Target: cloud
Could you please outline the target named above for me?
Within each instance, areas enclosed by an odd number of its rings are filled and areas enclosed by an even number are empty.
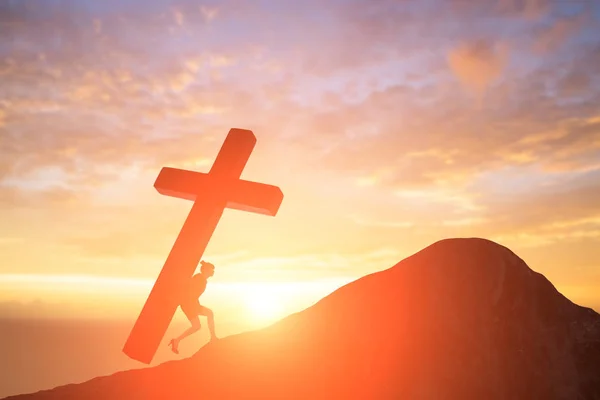
[[[216,7],[209,7],[202,5],[200,7],[200,11],[203,16],[207,22],[209,22],[213,20],[217,17],[219,9]]]
[[[551,8],[551,2],[548,0],[499,0],[497,3],[497,8],[498,12],[516,16],[529,20],[537,20],[545,15],[547,15]]]
[[[96,33],[97,34],[101,34],[102,32],[102,22],[101,20],[96,18],[96,19],[93,20],[93,24],[94,30]]]
[[[33,212],[47,211],[40,221],[63,221],[49,242],[68,248],[70,268],[82,259],[125,259],[161,263],[191,204],[162,200],[151,186],[162,165],[207,171],[230,127],[252,128],[260,139],[246,173],[282,185],[287,196],[279,217],[288,228],[280,232],[270,224],[255,226],[249,217],[237,215],[234,223],[223,217],[222,240],[215,240],[215,253],[226,254],[226,246],[254,249],[247,257],[268,258],[279,248],[316,255],[335,247],[341,256],[354,239],[367,246],[416,246],[438,236],[469,232],[548,243],[559,239],[590,240],[597,228],[591,221],[598,207],[588,200],[599,194],[588,180],[600,167],[598,163],[599,42],[568,16],[565,3],[530,0],[415,2],[353,0],[347,4],[310,1],[265,7],[255,4],[224,1],[218,4],[158,1],[141,6],[135,2],[90,6],[82,2],[7,2],[0,4],[0,180],[0,213],[25,232],[3,231],[3,237],[20,237],[36,229],[19,217],[22,206]],[[265,261],[268,265],[310,262],[316,271],[324,261],[362,267],[351,256]],[[486,95],[473,105],[472,92]],[[543,53],[531,53],[533,41]],[[399,240],[391,232],[412,237]]]
[[[502,167],[507,164],[526,165],[537,163],[549,169],[561,165],[565,168],[580,169],[584,167],[594,168],[593,154],[597,150],[594,133],[597,129],[593,119],[596,111],[586,103],[561,103],[548,96],[545,86],[545,80],[559,82],[563,76],[540,77],[533,73],[522,76],[513,76],[498,83],[496,89],[488,93],[484,108],[475,108],[463,97],[454,92],[439,88],[435,97],[424,106],[415,101],[419,92],[401,85],[374,92],[361,103],[345,106],[339,110],[323,113],[315,119],[316,129],[326,126],[329,131],[346,132],[368,122],[375,133],[337,142],[337,149],[323,156],[331,165],[355,174],[359,178],[370,177],[380,184],[396,187],[401,184],[405,187],[433,184],[465,184],[483,171]],[[599,92],[592,88],[593,96],[598,97]],[[397,109],[393,115],[386,110]],[[325,142],[329,136],[320,136]]]
[[[175,9],[171,12],[173,12],[173,17],[175,21],[178,26],[182,26],[184,22],[184,13],[179,10]]]
[[[592,90],[592,78],[588,74],[574,71],[572,71],[565,76],[557,85],[557,89],[560,96],[568,98],[579,97],[588,93]]]
[[[399,221],[379,220],[367,218],[360,216],[356,215],[352,215],[348,218],[356,224],[370,227],[383,228],[391,228],[395,229],[410,228],[415,226],[416,222],[406,221]]]
[[[469,226],[480,225],[484,223],[489,222],[488,219],[479,217],[475,217],[473,218],[468,218],[458,219],[446,220],[442,221],[442,225],[449,226]]]
[[[599,174],[597,171],[578,175],[566,173],[556,179],[536,184],[528,184],[518,196],[512,190],[505,193],[489,191],[482,201],[485,206],[485,211],[482,215],[491,222],[483,229],[487,234],[504,237],[526,237],[541,244],[553,243],[562,241],[596,237],[600,226],[600,212],[596,200],[600,194],[600,187],[597,179]]]
[[[54,126],[79,125],[80,132],[90,125],[90,108],[96,109],[98,115],[94,135],[108,146],[109,141],[103,139],[110,131],[122,133],[112,135],[113,148],[127,148],[133,158],[155,147],[152,140],[145,139],[148,130],[168,129],[176,132],[172,143],[194,143],[191,124],[207,123],[200,117],[212,118],[219,114],[219,126],[226,126],[226,119],[257,121],[262,128],[270,118],[273,126],[283,132],[293,128],[279,118],[259,117],[263,92],[290,94],[302,79],[292,76],[275,84],[266,81],[252,88],[240,89],[245,83],[231,81],[231,76],[225,78],[228,84],[202,83],[213,74],[212,70],[243,65],[262,65],[266,60],[253,60],[252,52],[237,52],[239,45],[224,44],[222,53],[207,52],[194,55],[185,50],[164,62],[153,60],[146,66],[146,74],[133,67],[133,60],[147,58],[143,44],[126,43],[113,48],[113,43],[94,39],[92,48],[77,51],[76,62],[65,63],[59,54],[48,52],[46,64],[32,58],[27,64],[38,80],[44,71],[61,70],[64,77],[59,81],[48,79],[48,84],[56,82],[55,93],[66,93],[67,100],[44,100],[48,106],[28,107],[38,113],[44,110],[81,109],[81,123],[73,118],[58,120],[56,115],[41,116]],[[369,12],[347,11],[331,6],[324,14],[346,29],[351,29],[353,22],[361,21],[372,30],[349,30],[350,37],[357,37],[350,48],[334,35],[315,31],[323,40],[296,55],[312,66],[311,57],[334,62],[319,72],[328,75],[362,67],[364,62],[375,64],[398,58],[398,52],[387,53],[384,58],[372,57],[356,48],[358,44],[369,51],[373,40],[386,38],[382,45],[391,46],[398,32],[394,24],[374,24],[384,17],[401,18],[410,24],[401,29],[410,31],[409,26],[422,26],[418,23],[419,7],[411,7],[403,11],[389,3],[369,6]],[[299,108],[280,94],[272,115],[293,114],[307,122],[299,128],[331,131],[337,138],[349,126],[364,125],[375,117],[382,120],[371,129],[378,131],[396,130],[400,127],[390,119],[389,113],[374,111],[375,106],[400,108],[436,123],[451,113],[466,111],[456,107],[441,107],[436,115],[426,115],[424,107],[417,107],[413,98],[435,98],[437,108],[447,101],[435,85],[417,89],[407,85],[403,95],[391,95],[386,89],[369,97],[372,107],[366,112],[353,113],[352,107],[344,107],[329,115],[315,111],[313,107]],[[471,88],[485,87],[502,76],[507,53],[502,41],[467,41],[450,52],[449,58],[454,72]],[[121,21],[127,19],[152,35],[168,21],[160,19],[158,9],[152,7],[135,16],[125,7],[119,15],[102,16],[103,30],[112,33],[126,28]],[[429,179],[450,180],[461,174],[457,171],[441,176],[444,170],[430,158],[410,161],[414,172],[411,176],[436,176]],[[81,57],[95,57],[95,45],[107,47],[110,62],[101,68],[88,69],[92,63],[81,63]],[[269,75],[249,67],[237,73],[246,82],[259,82]],[[24,114],[25,108],[19,98],[7,98],[11,105],[9,118]],[[350,51],[361,56],[362,61],[332,56],[330,44],[341,52]],[[104,126],[99,116],[111,114],[123,121],[122,126]],[[419,124],[409,117],[402,130],[430,129],[432,124]],[[71,21],[81,8],[70,12],[60,9],[53,9],[60,20]],[[187,16],[202,13],[202,7],[193,9],[185,3],[176,9]],[[288,67],[300,59],[292,57],[287,60],[282,52],[279,59],[280,69]],[[20,23],[34,23],[36,16],[23,8]],[[276,28],[274,20],[251,14],[258,22],[268,22],[267,27]],[[409,34],[396,48],[409,50],[413,47],[406,45],[412,40]],[[223,18],[237,15],[233,9],[225,5]],[[289,43],[311,43],[311,36],[304,36]],[[427,146],[419,143],[417,151],[427,150]],[[85,29],[71,23],[71,30]],[[291,25],[286,32],[295,32],[296,25]],[[148,116],[147,124],[136,115]],[[33,36],[43,43],[43,37]],[[78,70],[70,64],[81,65]],[[312,9],[307,5],[303,13]],[[278,62],[270,55],[270,62]],[[73,46],[63,46],[62,51]],[[133,115],[126,110],[136,110]],[[109,31],[107,24],[114,24]],[[238,59],[232,62],[232,54]]]
[[[508,47],[505,43],[498,42],[494,43],[484,40],[478,40],[470,42],[462,43],[450,52],[448,56],[448,63],[453,72],[461,82],[469,88],[479,92],[485,89],[499,78],[507,65],[509,52]]]
[[[77,206],[85,203],[88,198],[86,193],[81,193],[76,190],[59,186],[53,186],[36,189],[25,189],[21,188],[16,185],[6,185],[0,185],[0,208],[11,209],[21,208],[26,209],[36,208],[40,209],[49,208],[64,208]]]
[[[558,18],[550,25],[540,30],[534,46],[535,51],[542,53],[546,53],[556,51],[578,32],[584,25],[589,20],[585,14],[580,14],[569,17]]]

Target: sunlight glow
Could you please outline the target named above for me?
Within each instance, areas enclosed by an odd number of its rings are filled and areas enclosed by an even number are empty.
[[[116,277],[85,275],[8,274],[7,274],[0,274],[0,317],[7,312],[6,306],[3,312],[2,304],[10,304],[13,310],[10,315],[31,316],[33,312],[37,318],[42,314],[49,316],[63,315],[88,317],[93,315],[130,318],[138,313],[154,283],[154,280],[129,277]],[[221,322],[231,320],[238,324],[246,324],[255,327],[278,320],[288,314],[304,309],[354,279],[325,279],[309,281],[281,282],[274,281],[266,282],[210,282],[200,301],[210,307],[218,314]],[[176,318],[184,315],[177,311]]]
[[[263,322],[272,321],[277,319],[283,317],[285,311],[276,294],[263,291],[249,291],[245,298],[244,302],[249,314],[250,319],[254,322],[258,323]]]

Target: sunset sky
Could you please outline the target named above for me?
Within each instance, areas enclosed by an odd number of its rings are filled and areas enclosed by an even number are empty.
[[[486,237],[510,248],[572,300],[600,310],[600,4],[594,1],[509,0],[365,1],[252,1],[11,1],[0,2],[0,316],[136,318],[193,203],[161,195],[152,186],[163,165],[208,172],[230,127],[251,129],[259,140],[241,178],[280,186],[285,196],[277,217],[226,210],[203,257],[217,266],[203,302],[222,312],[216,322],[242,318],[248,326],[304,308],[344,283],[390,266],[435,241],[449,237]]]

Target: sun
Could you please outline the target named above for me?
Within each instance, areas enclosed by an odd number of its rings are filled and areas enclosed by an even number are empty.
[[[273,294],[266,291],[251,291],[253,292],[248,294],[245,300],[245,306],[247,309],[250,318],[253,322],[260,323],[273,321],[282,316],[283,310],[279,299]]]

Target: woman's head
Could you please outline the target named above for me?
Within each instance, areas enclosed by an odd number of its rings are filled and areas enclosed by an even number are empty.
[[[200,269],[201,273],[206,275],[209,276],[209,277],[214,275],[214,272],[215,268],[213,264],[208,262],[202,261],[200,263]]]

